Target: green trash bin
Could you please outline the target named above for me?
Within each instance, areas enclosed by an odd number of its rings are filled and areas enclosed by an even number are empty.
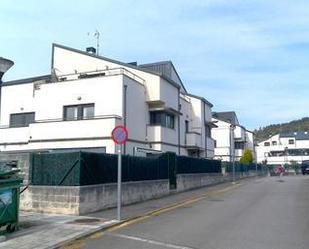
[[[16,230],[18,224],[19,210],[19,197],[20,187],[22,183],[22,179],[15,178],[15,179],[10,178],[8,179],[0,179],[0,227],[6,226],[6,231],[8,232],[12,232]]]
[[[20,170],[12,167],[7,163],[3,164],[1,161],[0,166],[0,228],[6,226],[6,232],[12,232],[16,230],[18,224],[19,210],[19,202],[20,188],[23,180],[18,177],[17,174]]]

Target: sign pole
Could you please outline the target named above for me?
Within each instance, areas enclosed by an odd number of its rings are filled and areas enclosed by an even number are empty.
[[[117,185],[117,220],[120,221],[121,221],[121,202],[122,198],[121,193],[121,168],[122,170],[121,163],[121,144],[118,144],[118,168]]]
[[[121,163],[122,159],[122,144],[125,144],[128,138],[128,132],[125,126],[119,125],[114,128],[112,132],[112,138],[116,145],[117,144],[118,159],[117,176],[117,220],[121,222],[121,206],[122,194],[121,190],[122,172],[121,173],[122,169]]]

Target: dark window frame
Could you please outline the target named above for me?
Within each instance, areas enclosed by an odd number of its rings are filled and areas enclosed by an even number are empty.
[[[264,146],[266,147],[270,146],[270,142],[264,142]]]
[[[94,116],[95,108],[95,104],[93,103],[89,103],[85,104],[69,105],[63,106],[63,120],[66,121],[83,120],[92,119],[95,115]],[[77,108],[77,117],[71,119],[67,117],[67,111],[65,111],[69,108]],[[93,107],[93,116],[91,117],[87,117],[87,119],[84,115],[84,109],[88,107]]]
[[[149,115],[150,115],[149,121],[150,125],[157,125],[168,128],[173,129],[175,129],[175,115],[172,114],[167,112],[161,111],[150,111]]]
[[[35,112],[24,112],[20,113],[11,113],[10,116],[9,126],[13,128],[24,127],[28,127],[30,124],[35,122]],[[13,124],[13,120],[12,116],[14,115],[19,116],[25,115],[24,116],[23,121],[25,122],[17,123]],[[32,121],[28,122],[27,123],[26,116],[26,115],[33,115],[33,119],[29,119]]]
[[[293,139],[289,139],[288,142],[288,144],[295,144],[295,140]]]

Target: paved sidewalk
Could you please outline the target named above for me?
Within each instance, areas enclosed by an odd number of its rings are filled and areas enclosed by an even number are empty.
[[[118,222],[114,220],[100,219],[95,219],[90,217],[80,216],[53,215],[36,213],[26,212],[20,212],[20,229],[14,233],[6,235],[6,240],[0,243],[0,248],[11,249],[40,249],[55,248],[65,243],[110,226]]]

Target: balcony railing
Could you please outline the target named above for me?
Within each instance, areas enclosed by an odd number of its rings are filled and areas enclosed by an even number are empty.
[[[2,127],[0,130],[0,144],[22,143],[35,142],[47,140],[72,139],[82,139],[104,137],[110,137],[111,132],[113,128],[121,123],[121,117],[114,115],[110,115],[106,116],[97,116],[91,119],[75,120],[69,121],[65,121],[61,119],[47,120],[38,120],[26,127],[20,127],[16,128],[12,127]]]
[[[202,141],[201,134],[193,132],[188,132],[190,133],[186,133],[186,146],[189,147],[198,147],[198,148],[202,147]]]

